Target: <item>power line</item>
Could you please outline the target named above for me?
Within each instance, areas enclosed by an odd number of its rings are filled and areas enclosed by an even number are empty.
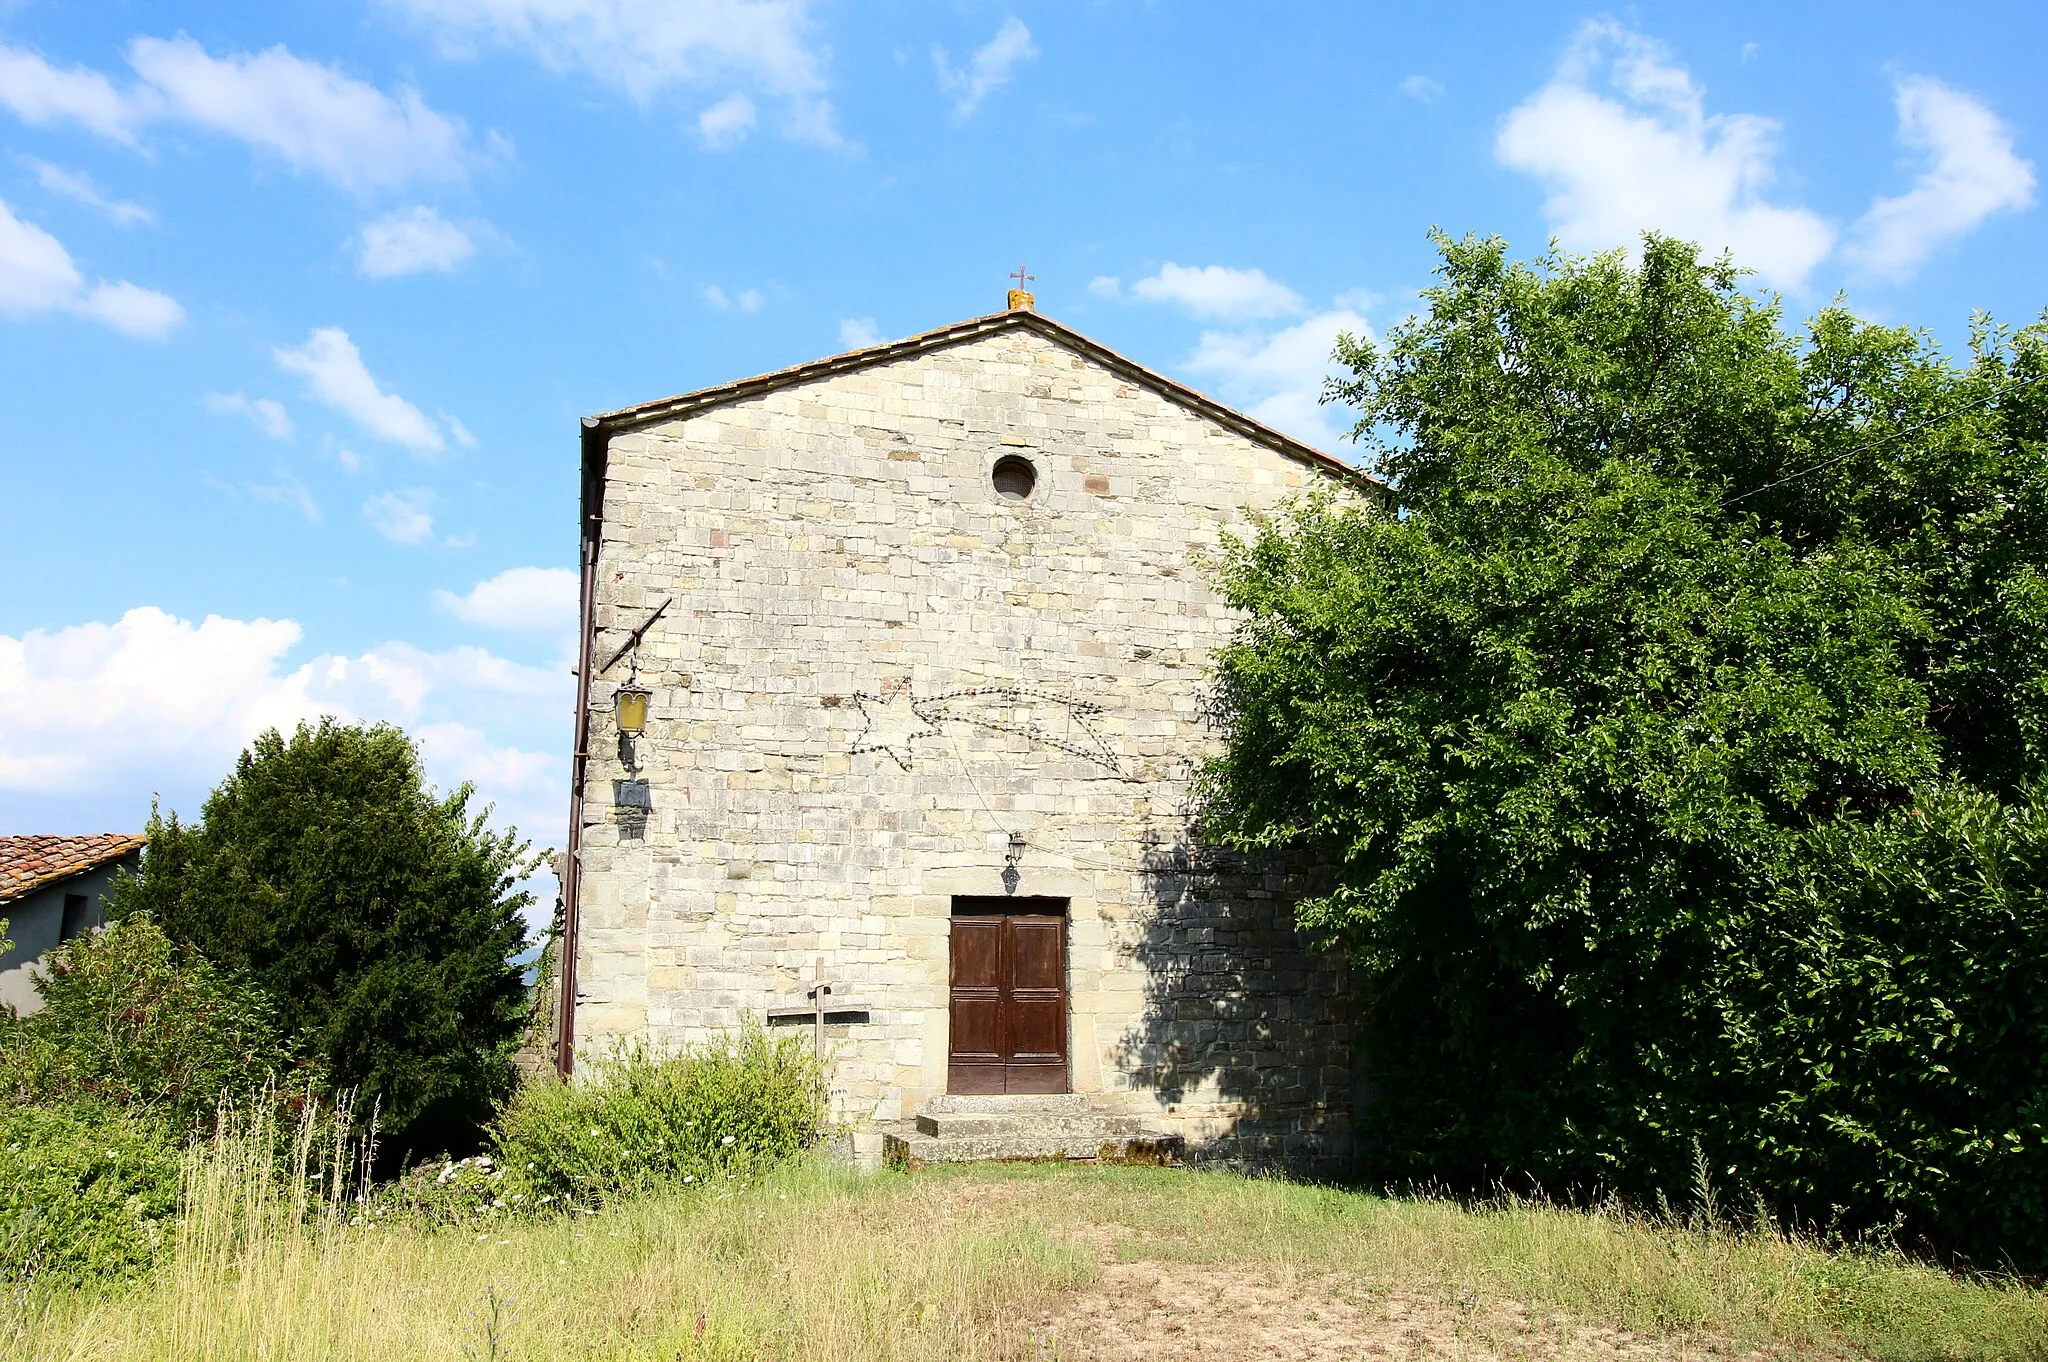
[[[1721,504],[1724,509],[1748,498],[1789,482],[1795,481],[1906,436],[1938,424],[1952,417],[1983,407],[2013,391],[2040,381],[2043,375],[2014,378],[2003,387],[1969,403],[1941,412],[1923,421],[1853,448],[1840,455],[1725,500]]]

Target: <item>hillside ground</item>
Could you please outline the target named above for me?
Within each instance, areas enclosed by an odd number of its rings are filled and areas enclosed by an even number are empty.
[[[1178,1170],[1014,1165],[860,1175],[811,1166],[640,1199],[595,1213],[431,1232],[392,1224],[235,1233],[226,1221],[183,1231],[196,1245],[160,1276],[113,1294],[18,1300],[0,1333],[0,1354],[39,1362],[184,1358],[373,1362],[424,1359],[828,1359],[1671,1358],[2048,1359],[2048,1294],[2016,1283],[1957,1277],[1876,1249],[1835,1249],[1730,1225],[1681,1228],[1611,1211],[1576,1211],[1512,1201],[1476,1207]]]

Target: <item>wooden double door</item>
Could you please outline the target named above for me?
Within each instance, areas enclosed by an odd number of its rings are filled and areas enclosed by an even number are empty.
[[[953,901],[951,927],[949,1091],[956,1094],[1063,1093],[1069,1091],[1066,901],[1061,899],[1008,898],[1000,899],[958,898]]]

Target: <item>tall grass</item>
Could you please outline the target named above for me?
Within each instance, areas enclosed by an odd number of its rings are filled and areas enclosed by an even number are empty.
[[[939,1189],[881,1188],[850,1174],[799,1165],[728,1190],[670,1190],[586,1214],[495,1227],[487,1233],[354,1225],[334,1215],[295,1225],[279,1214],[262,1240],[174,1266],[163,1278],[120,1297],[73,1301],[51,1313],[23,1338],[26,1362],[147,1359],[391,1362],[459,1358],[784,1359],[788,1362],[1029,1356],[1004,1323],[1017,1309],[1088,1279],[1088,1253],[1032,1225],[960,1225]],[[257,1217],[237,1210],[229,1218],[246,1228]]]
[[[349,1104],[332,1109],[306,1104],[293,1126],[280,1126],[280,1105],[267,1093],[240,1109],[223,1104],[211,1139],[192,1144],[186,1154],[183,1204],[172,1272],[178,1288],[162,1321],[165,1356],[206,1357],[221,1331],[282,1330],[284,1350],[274,1355],[289,1356],[297,1316],[273,1286],[331,1256],[348,1220],[364,1206],[374,1154],[374,1129],[355,1134]]]
[[[2048,1295],[2013,1283],[1955,1278],[1881,1249],[1835,1250],[1762,1228],[1674,1224],[1610,1209],[1580,1212],[1512,1198],[1476,1207],[1428,1198],[1385,1198],[1258,1179],[1158,1170],[1003,1167],[864,1177],[803,1162],[709,1186],[667,1187],[592,1211],[457,1229],[362,1223],[346,1177],[279,1177],[258,1146],[216,1143],[195,1155],[192,1221],[176,1263],[155,1278],[119,1293],[59,1298],[0,1352],[32,1362],[145,1359],[349,1359],[772,1359],[797,1362],[1036,1357],[1020,1323],[1088,1285],[1103,1257],[1230,1265],[1253,1281],[1318,1278],[1525,1303],[1651,1333],[1795,1355],[2001,1362],[2048,1358]]]

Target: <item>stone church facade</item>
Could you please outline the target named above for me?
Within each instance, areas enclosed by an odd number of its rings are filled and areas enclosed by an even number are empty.
[[[696,1040],[753,1020],[812,1027],[823,981],[834,1112],[852,1125],[914,1117],[939,1095],[1070,1092],[1184,1137],[1195,1154],[1333,1172],[1348,1158],[1354,1073],[1342,962],[1308,950],[1291,928],[1288,901],[1306,886],[1289,865],[1214,855],[1192,842],[1191,773],[1218,738],[1205,706],[1207,661],[1235,624],[1195,560],[1224,533],[1322,480],[1348,495],[1377,495],[1345,465],[1145,369],[1032,311],[1024,296],[1009,311],[792,369],[587,419],[583,435],[583,633],[559,1059],[565,1071],[620,1037]],[[621,686],[647,691],[644,733],[622,736],[614,701]]]

